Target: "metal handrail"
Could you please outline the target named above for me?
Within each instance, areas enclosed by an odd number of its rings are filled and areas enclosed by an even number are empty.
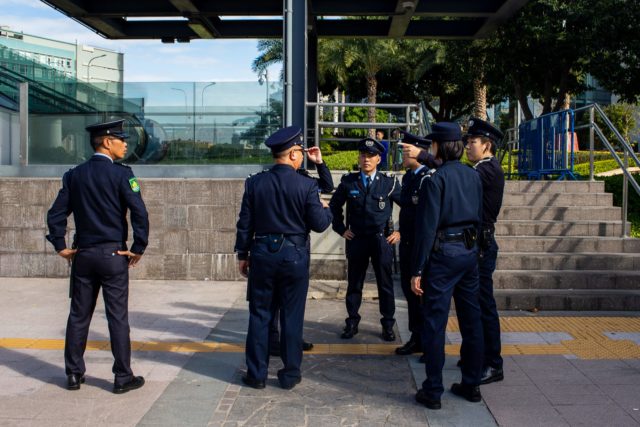
[[[575,109],[574,112],[589,110],[589,123],[575,128],[576,130],[588,128],[590,130],[589,141],[589,148],[590,154],[589,159],[590,181],[594,181],[594,161],[595,133],[599,137],[603,144],[609,151],[613,158],[620,167],[623,173],[622,204],[621,214],[622,224],[622,237],[628,237],[627,227],[628,209],[628,185],[630,181],[633,188],[640,197],[640,186],[629,171],[629,157],[631,157],[638,167],[640,165],[640,161],[629,144],[615,127],[600,106],[596,103]],[[620,157],[595,121],[595,111],[604,122],[607,127],[612,131],[620,143],[623,149],[623,160]]]

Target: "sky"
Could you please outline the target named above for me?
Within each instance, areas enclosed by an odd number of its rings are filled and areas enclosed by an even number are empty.
[[[11,30],[58,40],[104,48],[124,53],[124,82],[187,81],[205,82],[242,81],[257,81],[257,75],[251,71],[251,63],[258,56],[257,40],[246,39],[232,40],[194,40],[189,43],[162,44],[160,40],[110,40],[103,38],[87,28],[38,0],[0,0],[0,25],[9,26]],[[269,74],[274,77],[279,75],[279,67],[269,70]]]

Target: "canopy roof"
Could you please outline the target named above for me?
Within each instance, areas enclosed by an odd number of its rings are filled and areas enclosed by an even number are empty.
[[[237,38],[281,38],[283,34],[283,0],[58,0],[41,0],[47,4],[109,39],[159,39],[165,42],[187,42],[193,39],[208,38],[232,39]],[[467,39],[481,38],[516,12],[528,0],[307,0],[310,28],[319,38],[340,37]],[[357,17],[377,19],[344,19]]]

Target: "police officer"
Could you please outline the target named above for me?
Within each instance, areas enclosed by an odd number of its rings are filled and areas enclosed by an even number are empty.
[[[420,298],[411,291],[411,256],[415,241],[415,230],[416,210],[419,200],[419,190],[421,181],[431,171],[419,162],[416,156],[411,156],[409,151],[403,149],[402,164],[407,170],[402,180],[401,195],[401,208],[399,216],[399,227],[402,238],[399,245],[401,287],[407,301],[409,322],[410,338],[403,346],[396,348],[395,353],[399,355],[408,355],[414,353],[422,352],[422,342],[423,322],[420,305]],[[402,130],[402,146],[410,145],[422,151],[428,149],[431,142],[424,138]],[[426,360],[422,355],[420,361]]]
[[[483,341],[478,298],[477,231],[480,226],[482,203],[482,186],[477,173],[471,168],[460,163],[464,149],[459,126],[455,123],[442,122],[434,125],[432,133],[426,137],[432,141],[436,157],[444,163],[432,175],[424,179],[420,190],[412,266],[412,291],[423,299],[424,335],[424,350],[428,355],[425,366],[427,377],[415,397],[417,401],[432,409],[441,409],[440,399],[443,392],[442,371],[444,360],[445,327],[447,323],[451,297],[453,294],[462,338],[462,381],[452,385],[451,392],[473,402],[481,401],[479,386],[482,369]]]
[[[361,317],[358,312],[361,304],[363,285],[370,258],[375,272],[379,298],[379,307],[382,318],[382,338],[386,341],[394,341],[395,306],[392,277],[393,245],[400,240],[400,233],[391,229],[392,203],[400,204],[400,188],[396,179],[376,170],[381,158],[383,147],[379,141],[371,138],[365,138],[358,143],[360,171],[344,175],[330,202],[330,206],[333,213],[333,230],[346,239],[346,252],[348,263],[348,283],[346,301],[348,316],[345,320],[346,324],[341,337],[348,340],[358,333],[358,325]],[[347,207],[346,224],[342,209],[346,202]]]
[[[282,328],[281,339],[281,356],[284,366],[278,373],[280,387],[289,390],[301,381],[302,337],[305,304],[309,281],[309,256],[308,245],[309,231],[322,232],[331,224],[331,211],[320,202],[317,182],[295,172],[303,163],[304,151],[301,130],[295,127],[288,127],[278,131],[269,137],[265,143],[271,150],[276,163],[272,168],[247,178],[237,228],[235,250],[238,256],[240,273],[248,278],[249,304],[250,317],[246,345],[247,374],[241,380],[250,387],[261,389],[265,387],[269,358],[269,326],[274,306],[273,299],[277,297]]]
[[[318,174],[318,178],[313,178],[306,169],[301,168],[297,170],[298,173],[308,178],[316,180],[319,188],[319,192],[325,194],[330,194],[334,189],[333,179],[329,169],[322,159],[322,154],[319,147],[310,147],[307,151],[307,158],[316,165],[316,170]],[[280,356],[280,346],[278,322],[279,316],[279,311],[276,306],[270,325],[269,354],[272,356]],[[313,349],[313,343],[303,340],[302,345],[303,351],[309,351]]]
[[[128,319],[128,267],[133,267],[139,262],[147,245],[149,228],[147,211],[141,196],[139,184],[130,167],[113,162],[124,157],[127,151],[126,134],[123,130],[124,119],[110,122],[95,124],[87,127],[95,153],[89,160],[65,173],[63,177],[63,186],[47,215],[49,233],[47,238],[60,256],[72,263],[71,307],[66,329],[65,350],[65,366],[68,390],[77,390],[85,380],[85,364],[83,358],[86,347],[89,327],[99,291],[102,288],[114,362],[112,370],[115,376],[113,392],[118,394],[142,387],[144,383],[143,377],[133,375],[130,364],[131,355],[130,330]],[[76,230],[72,249],[67,248],[65,240],[67,217],[73,213]],[[133,231],[133,244],[129,250],[126,245],[128,235],[127,212],[129,210]]]
[[[468,124],[468,129],[465,138],[467,156],[470,161],[476,163],[474,167],[479,174],[482,184],[482,225],[478,238],[480,251],[479,256],[479,300],[482,313],[482,321],[484,337],[484,366],[481,385],[503,380],[503,360],[501,355],[500,323],[493,292],[493,282],[492,275],[495,270],[498,251],[498,246],[495,239],[495,224],[501,208],[505,183],[503,170],[495,156],[497,145],[503,136],[502,132],[487,122],[473,117]]]

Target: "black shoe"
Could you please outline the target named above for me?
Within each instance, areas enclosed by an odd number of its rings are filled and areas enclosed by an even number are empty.
[[[341,338],[344,339],[351,339],[355,335],[358,333],[358,326],[353,324],[347,324],[344,329],[343,333],[341,334]]]
[[[294,388],[295,386],[301,382],[301,378],[299,377],[293,381],[289,383],[285,383],[281,381],[279,381],[281,388],[285,389],[286,390],[290,390]]]
[[[421,352],[422,351],[422,347],[419,342],[418,342],[414,340],[410,340],[402,346],[395,349],[395,353],[398,355],[409,355],[415,353]]]
[[[118,394],[122,394],[127,392],[133,390],[140,388],[145,384],[145,379],[141,376],[135,376],[129,381],[125,383],[120,385],[114,383],[113,393]]]
[[[303,352],[304,351],[311,351],[314,347],[313,343],[307,342],[303,340],[302,345]]]
[[[67,389],[70,390],[79,390],[81,386],[81,384],[85,383],[85,379],[84,375],[80,374],[71,374],[67,376]]]
[[[487,384],[500,381],[504,379],[503,369],[497,368],[487,367],[483,372],[481,380],[481,384]]]
[[[246,385],[255,389],[264,389],[265,387],[265,380],[258,380],[245,375],[245,376],[242,377],[242,382]]]
[[[419,363],[424,364],[426,363],[426,355],[424,354],[420,356],[418,360]]]
[[[462,397],[471,402],[480,402],[482,399],[479,386],[473,386],[462,383],[454,383],[451,387],[451,392],[456,395]]]
[[[382,332],[382,339],[385,341],[395,341],[396,337],[392,327],[390,328],[383,327]]]
[[[427,396],[423,389],[419,389],[415,396],[415,400],[425,406],[429,409],[436,410],[441,409],[441,401],[438,399],[432,399]]]

